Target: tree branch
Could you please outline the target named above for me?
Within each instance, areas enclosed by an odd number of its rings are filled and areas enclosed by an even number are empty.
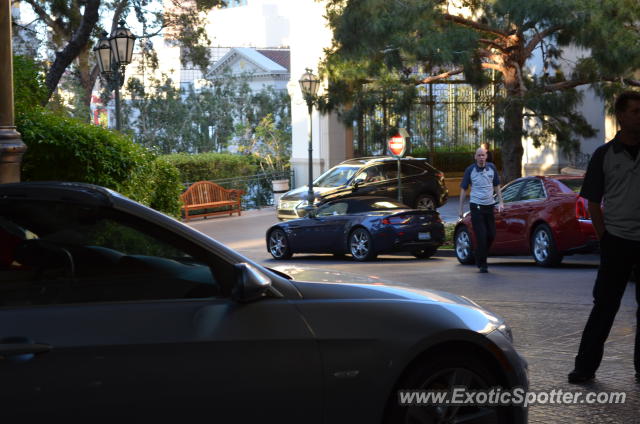
[[[56,88],[62,75],[71,62],[76,58],[87,44],[93,28],[95,27],[99,17],[98,12],[102,0],[87,0],[85,5],[84,12],[79,27],[74,33],[71,39],[63,49],[55,54],[56,57],[53,64],[47,73],[45,81],[48,91],[46,100],[43,102],[46,104]]]
[[[485,39],[479,39],[478,41],[496,49],[504,53],[508,53],[508,50],[503,46],[497,43],[493,40]]]
[[[450,77],[450,76],[462,73],[464,71],[463,68],[460,68],[449,71],[436,75],[428,77],[418,81],[417,85],[423,84],[427,84],[432,82]]]
[[[583,85],[600,82],[621,82],[628,85],[636,87],[640,87],[640,80],[636,80],[627,78],[610,78],[602,78],[595,80],[588,80],[584,79],[576,80],[563,81],[558,83],[548,85],[543,87],[543,91],[547,92],[563,90],[572,88]]]
[[[61,31],[63,30],[38,2],[34,0],[24,0],[29,4],[33,10],[38,16],[41,19],[50,27],[55,31]]]
[[[524,48],[525,58],[528,58],[539,43],[545,38],[549,36],[553,33],[562,29],[561,27],[557,26],[546,28],[546,29],[540,32],[536,32],[535,36],[530,40]]]
[[[463,26],[479,31],[491,34],[503,38],[507,37],[509,35],[507,33],[480,23],[467,19],[460,16],[444,13],[443,15],[444,19],[455,23],[459,25]]]

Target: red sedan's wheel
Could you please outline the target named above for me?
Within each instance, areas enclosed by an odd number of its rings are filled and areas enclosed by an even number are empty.
[[[473,252],[473,248],[470,234],[467,228],[463,226],[456,231],[454,239],[454,248],[458,261],[462,264],[475,264],[475,258]]]
[[[558,253],[551,229],[547,224],[541,224],[535,228],[531,240],[531,251],[536,264],[545,267],[551,267],[559,265],[563,259],[562,255]]]

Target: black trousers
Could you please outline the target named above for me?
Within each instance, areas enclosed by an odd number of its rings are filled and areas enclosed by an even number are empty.
[[[494,205],[481,205],[473,203],[470,203],[471,220],[476,239],[475,253],[476,263],[478,267],[486,267],[488,252],[495,238],[496,229],[495,228]]]
[[[638,267],[640,263],[640,241],[631,240],[620,238],[605,232],[600,242],[601,246],[601,256],[600,265],[593,290],[594,304],[583,333],[578,353],[575,359],[576,370],[586,374],[595,373],[601,362],[604,350],[604,344],[608,336],[617,312],[634,264]],[[634,363],[636,372],[640,372],[640,327],[636,326],[636,333],[634,355]],[[640,306],[640,292],[639,283],[636,281],[636,301]],[[640,308],[636,312],[637,324],[640,320]]]

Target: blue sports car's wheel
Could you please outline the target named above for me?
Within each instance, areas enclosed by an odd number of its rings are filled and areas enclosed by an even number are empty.
[[[369,232],[363,228],[357,228],[350,234],[348,243],[350,252],[354,259],[358,261],[367,261],[375,259],[377,255],[374,249],[372,238]]]
[[[288,241],[286,234],[280,229],[275,229],[270,233],[268,241],[269,245],[268,247],[270,252],[274,259],[279,260],[287,259],[291,258],[292,254]]]

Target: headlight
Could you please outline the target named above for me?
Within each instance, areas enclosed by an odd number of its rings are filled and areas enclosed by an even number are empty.
[[[512,343],[513,343],[513,336],[511,328],[506,324],[504,323],[499,326],[495,329],[498,331],[502,334]]]

